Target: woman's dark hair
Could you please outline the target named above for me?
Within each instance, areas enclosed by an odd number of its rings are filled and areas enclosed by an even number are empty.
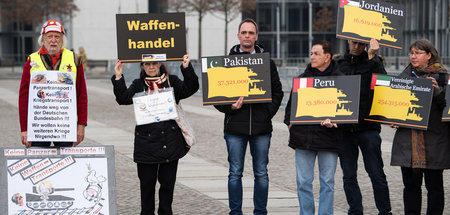
[[[161,65],[159,71],[159,75],[162,75],[164,73],[168,73],[168,72],[167,68],[163,62],[161,62]],[[142,67],[144,63],[145,62],[141,62],[140,64],[141,70],[140,74],[140,78],[143,79],[146,77],[147,77],[147,76],[144,69]]]
[[[414,48],[421,50],[424,50],[427,54],[430,53],[431,53],[431,57],[429,61],[429,65],[440,62],[439,61],[439,58],[438,53],[433,44],[428,40],[423,38],[415,41],[411,44],[409,49],[410,51],[413,47]]]
[[[327,53],[331,55],[330,59],[334,58],[333,57],[333,51],[331,43],[325,40],[317,40],[319,41],[314,41],[312,45],[313,46],[317,45],[321,45],[323,49],[325,54],[327,54]]]

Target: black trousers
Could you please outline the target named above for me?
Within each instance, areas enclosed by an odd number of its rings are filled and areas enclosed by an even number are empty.
[[[427,190],[427,215],[442,215],[444,208],[444,198],[443,175],[443,170],[417,169],[401,167],[404,187],[403,197],[404,199],[404,205],[405,215],[421,215],[422,193],[421,187],[423,178],[425,178],[425,186]]]
[[[155,207],[155,190],[157,179],[160,185],[159,194],[159,200],[158,215],[173,215],[172,208],[173,196],[177,170],[178,160],[176,160],[168,163],[154,164],[146,164],[138,163],[137,166],[138,176],[140,181],[141,197],[141,215],[154,215]]]

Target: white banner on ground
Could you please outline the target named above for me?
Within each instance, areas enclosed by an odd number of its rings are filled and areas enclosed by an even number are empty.
[[[134,111],[135,112],[136,124],[139,125],[147,124],[174,119],[176,119],[178,116],[175,105],[176,104],[173,92],[173,88],[168,88],[149,94],[138,95],[133,97]]]
[[[75,142],[77,139],[77,118],[76,95],[75,80],[74,73],[70,72],[54,71],[33,71],[31,74],[29,92],[27,132],[27,141],[52,141]]]
[[[93,147],[76,147],[77,151],[72,148],[20,148],[0,148],[0,214],[5,215],[30,214],[49,214],[68,215],[72,214],[117,215],[115,193],[114,150],[113,146],[95,146]]]

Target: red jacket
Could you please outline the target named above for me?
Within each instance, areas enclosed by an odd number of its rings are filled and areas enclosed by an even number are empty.
[[[27,131],[27,125],[28,103],[29,91],[30,75],[30,71],[31,67],[30,64],[30,60],[28,59],[24,66],[21,81],[19,92],[19,102],[18,100],[19,108],[19,114],[21,131]],[[76,84],[77,108],[77,113],[78,119],[77,124],[83,125],[87,125],[87,117],[88,113],[87,108],[88,103],[85,77],[82,63],[79,63],[77,70]],[[54,68],[59,68],[61,52],[57,56],[52,59],[49,55],[48,58],[43,58],[49,61],[53,61]],[[47,54],[47,51],[43,46],[39,52],[39,54]],[[47,70],[54,70],[51,68],[47,68]]]

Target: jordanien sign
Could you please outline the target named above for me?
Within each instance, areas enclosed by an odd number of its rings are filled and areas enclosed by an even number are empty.
[[[391,14],[404,17],[404,11],[401,9],[397,9],[391,4],[388,6],[379,5],[381,4],[379,3],[373,4],[369,3],[366,1],[362,0],[360,3],[360,8],[364,9],[369,10],[380,12],[388,14]]]

